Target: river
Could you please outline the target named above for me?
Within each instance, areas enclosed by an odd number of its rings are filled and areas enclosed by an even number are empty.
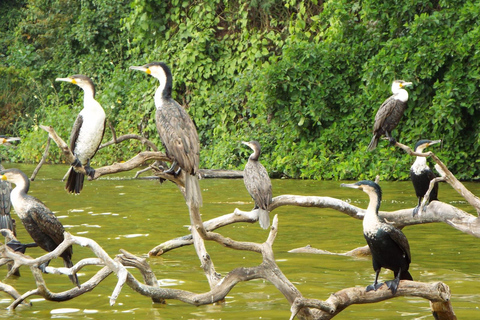
[[[188,211],[182,196],[175,185],[151,180],[132,179],[134,171],[86,182],[82,193],[76,196],[67,194],[61,180],[68,167],[60,165],[45,165],[31,185],[30,194],[44,202],[58,217],[68,232],[96,240],[113,258],[121,249],[146,257],[149,250],[162,242],[187,234],[189,221]],[[343,252],[365,245],[361,222],[331,209],[280,207],[270,215],[279,215],[279,232],[274,245],[275,258],[282,271],[307,298],[327,299],[331,293],[352,286],[365,287],[374,281],[374,272],[369,259],[332,255],[292,254],[289,250],[310,245],[316,248],[337,252]],[[124,287],[115,305],[109,306],[109,297],[115,286],[117,278],[112,274],[94,290],[70,301],[59,303],[46,301],[38,296],[31,297],[32,307],[19,306],[14,312],[0,311],[0,318],[19,319],[159,319],[288,319],[290,315],[288,302],[270,283],[258,280],[238,284],[228,295],[224,304],[195,307],[178,301],[169,300],[166,305],[153,305],[150,299],[134,292],[128,286]],[[409,239],[412,257],[410,272],[415,280],[426,282],[444,281],[452,290],[452,304],[458,319],[480,319],[480,301],[479,240],[443,224],[437,223],[404,228],[404,232]],[[192,246],[186,246],[159,256],[147,258],[162,286],[198,292],[209,291],[208,284]],[[204,203],[202,214],[204,221],[231,212],[236,208],[248,211],[253,205],[242,180],[201,180]],[[396,298],[381,303],[351,306],[334,319],[433,319],[428,301],[420,298]],[[272,180],[274,196],[285,194],[328,196],[350,201],[357,206],[367,207],[368,196],[359,190],[340,188],[341,181],[285,180]],[[218,272],[225,274],[239,266],[256,266],[262,261],[258,254],[227,249],[215,243],[207,243],[207,248]],[[415,207],[416,200],[411,182],[382,182],[383,195],[382,210],[391,210]],[[263,242],[269,234],[257,224],[237,224],[217,230],[226,236],[242,241]],[[474,214],[474,210],[448,185],[441,184],[439,194],[439,199]],[[33,277],[24,266],[20,277],[3,280],[23,293],[34,288]],[[50,290],[57,292],[69,289],[71,285],[67,277],[44,275]],[[73,262],[93,256],[88,249],[74,246]],[[97,272],[98,267],[86,267],[78,276],[81,283]],[[18,239],[29,243],[29,237],[21,224],[17,222]],[[13,300],[6,294],[1,292],[0,304],[6,308]],[[480,184],[465,183],[474,194],[480,194]],[[27,254],[34,257],[44,254],[40,248],[28,249]],[[380,280],[393,279],[392,271],[380,273]],[[17,165],[29,175],[33,169],[31,165]],[[62,266],[61,260],[57,259],[51,265]],[[4,266],[0,271],[3,279],[7,271]],[[138,279],[142,279],[138,272],[132,271]]]

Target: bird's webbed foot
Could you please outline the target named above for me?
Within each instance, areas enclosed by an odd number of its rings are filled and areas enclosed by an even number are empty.
[[[177,177],[180,173],[181,172],[181,168],[179,167],[176,171],[175,169],[177,166],[177,161],[173,161],[173,162],[170,168],[164,171],[164,173],[174,175],[172,176]]]
[[[44,263],[38,266],[38,267],[42,273],[47,273],[46,268],[48,265],[50,261],[48,261]]]
[[[35,243],[27,244],[22,244],[20,241],[16,240],[10,240],[6,245],[13,250],[17,252],[21,252],[21,253],[25,254],[26,250],[26,248],[30,247],[34,247],[39,246]]]
[[[84,167],[87,174],[89,176],[93,179],[95,175],[95,169],[94,169],[91,167],[87,165]]]
[[[414,218],[417,214],[419,209],[419,206],[417,206],[413,209],[413,213],[412,215]]]
[[[394,280],[389,280],[385,282],[385,283],[390,290],[391,290],[392,294],[396,294],[398,288],[399,282],[400,281],[399,278],[395,278]]]
[[[75,156],[75,161],[71,163],[71,166],[76,167],[81,167],[82,165],[81,161],[76,157]]]
[[[390,146],[394,146],[396,144],[396,140],[392,137],[388,137],[390,145]]]
[[[374,283],[372,284],[367,286],[366,288],[366,292],[373,291],[371,290],[375,291],[379,289],[383,284],[384,283]]]

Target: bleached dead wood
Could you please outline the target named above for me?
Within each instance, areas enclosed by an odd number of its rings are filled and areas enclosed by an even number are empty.
[[[357,303],[370,303],[393,297],[389,290],[379,290],[367,294],[363,288],[347,288],[336,293],[334,302],[332,296],[326,301],[304,299],[299,291],[283,274],[275,262],[272,247],[278,228],[278,215],[274,218],[268,239],[263,244],[235,241],[212,231],[224,225],[237,222],[254,222],[259,218],[256,211],[245,212],[236,209],[234,213],[217,218],[205,223],[201,219],[199,208],[189,207],[191,222],[191,240],[194,245],[210,285],[210,291],[198,294],[182,290],[159,288],[151,271],[145,261],[139,261],[135,256],[125,253],[112,260],[96,243],[89,239],[66,234],[64,243],[52,252],[36,259],[12,258],[16,262],[30,266],[36,280],[37,288],[23,295],[39,294],[50,300],[71,298],[84,293],[83,288],[98,285],[102,279],[112,273],[117,275],[118,281],[111,296],[111,305],[115,302],[125,284],[156,302],[162,302],[166,299],[175,299],[195,305],[207,304],[222,300],[225,296],[238,282],[262,278],[272,283],[283,294],[292,307],[292,319],[295,315],[301,319],[330,319],[349,305]],[[95,277],[87,281],[79,288],[73,288],[66,293],[54,294],[48,290],[37,266],[44,261],[52,259],[53,255],[58,255],[72,244],[90,247],[99,258],[90,260],[104,266]],[[224,277],[215,272],[215,268],[204,246],[204,240],[214,241],[226,247],[238,250],[247,250],[262,254],[263,261],[259,266],[251,268],[236,268]],[[332,208],[358,219],[363,219],[364,210],[337,199],[326,197],[311,197],[284,195],[275,198],[269,209],[272,211],[280,206],[289,205],[305,207]],[[119,163],[96,169],[94,180],[100,176],[134,169],[149,160],[172,161],[162,153],[156,152],[143,152],[124,163]],[[388,221],[400,227],[413,224],[432,222],[439,218],[436,212],[427,213],[434,207],[435,202],[428,206],[426,211],[414,219],[411,217],[412,209],[380,213]],[[450,220],[441,220],[478,237],[478,232],[475,227],[475,222],[463,223],[468,214],[462,216],[462,212],[453,210]],[[54,134],[54,129],[45,127],[51,137],[62,150],[67,161],[73,162],[75,158],[62,139]],[[160,177],[175,182],[183,192],[184,180],[183,173],[177,177],[163,174],[163,170],[159,169],[155,174]],[[145,284],[137,280],[123,265],[131,265],[141,270]],[[62,268],[53,269],[49,267],[48,271],[55,273],[70,274],[77,271],[82,267],[78,264],[70,269]],[[398,292],[406,292],[411,284],[402,280]],[[449,309],[441,304],[447,301],[433,299],[431,304],[433,309],[440,303],[442,309]],[[113,130],[113,143],[119,142]],[[446,319],[454,319],[453,312]],[[81,172],[85,168],[74,168]],[[338,299],[343,296],[349,299]],[[186,237],[183,237],[184,246]]]

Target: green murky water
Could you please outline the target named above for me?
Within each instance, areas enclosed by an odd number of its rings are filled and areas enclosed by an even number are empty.
[[[70,233],[91,238],[100,243],[112,257],[122,249],[145,256],[150,249],[167,240],[187,234],[188,212],[179,190],[171,183],[160,184],[154,181],[110,178],[86,183],[81,196],[66,195],[61,181],[67,166],[45,166],[31,186],[30,194],[42,200],[59,218]],[[279,232],[274,248],[279,267],[306,297],[324,299],[334,292],[350,286],[366,286],[372,282],[374,275],[370,260],[331,255],[292,254],[286,251],[309,244],[317,248],[338,252],[343,252],[364,245],[361,222],[333,210],[310,208],[283,207],[274,211],[279,217]],[[289,304],[271,284],[260,280],[239,284],[228,295],[225,304],[195,307],[176,301],[168,301],[168,305],[154,306],[149,299],[134,292],[125,285],[115,306],[109,306],[109,297],[116,283],[116,276],[110,276],[91,292],[70,301],[59,303],[45,301],[35,296],[31,300],[33,307],[20,307],[12,313],[0,312],[0,318],[25,319],[45,319],[49,318],[80,319],[289,319]],[[428,282],[443,281],[449,285],[453,293],[452,304],[459,319],[480,319],[480,301],[479,240],[442,224],[430,224],[403,229],[410,242],[412,254],[411,273],[415,280]],[[147,258],[162,286],[200,292],[208,291],[208,285],[193,247],[184,247],[159,257]],[[202,210],[204,220],[232,212],[236,208],[247,210],[253,206],[241,180],[201,180],[204,202]],[[432,319],[428,301],[418,298],[399,298],[380,303],[350,307],[334,319]],[[289,194],[327,196],[350,200],[359,206],[366,207],[368,199],[364,192],[339,187],[341,182],[288,180],[273,180],[274,195]],[[215,243],[206,244],[218,272],[225,274],[237,266],[255,266],[262,260],[257,254],[229,250]],[[383,182],[382,186],[384,193],[382,209],[387,210],[412,207],[417,203],[410,182]],[[237,240],[264,242],[268,233],[255,224],[240,224],[226,227],[220,233]],[[441,185],[439,198],[474,214],[458,194],[446,185]],[[4,281],[14,286],[22,293],[32,289],[33,281],[28,269],[22,268],[22,277]],[[59,292],[70,288],[69,279],[46,274],[47,285],[52,291]],[[74,262],[93,255],[86,248],[74,247]],[[97,267],[88,267],[79,275],[80,282],[85,281],[97,271]],[[8,295],[0,293],[0,306],[8,306],[12,300]],[[467,188],[480,195],[480,185],[468,182]],[[19,240],[30,241],[23,228],[18,226]],[[29,249],[28,254],[36,256],[44,253],[39,249]],[[30,175],[33,167],[22,165],[18,167]],[[391,271],[380,274],[383,280],[392,278]],[[59,259],[50,263],[57,267],[62,264]],[[117,177],[131,177],[134,173],[126,173]],[[2,268],[2,278],[7,271]]]

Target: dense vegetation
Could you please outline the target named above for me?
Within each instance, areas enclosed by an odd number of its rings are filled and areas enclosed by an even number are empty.
[[[2,149],[2,155],[10,161],[36,162],[40,158],[47,134],[38,128],[38,124],[52,125],[66,139],[75,117],[81,108],[83,98],[80,89],[70,84],[54,83],[55,78],[80,73],[90,76],[97,85],[97,97],[118,134],[137,133],[159,143],[154,123],[153,93],[157,84],[151,77],[129,71],[128,66],[155,61],[166,61],[174,72],[174,98],[185,106],[197,125],[202,145],[201,166],[207,168],[242,168],[249,151],[240,144],[241,140],[258,139],[263,147],[262,161],[270,172],[301,178],[344,179],[373,178],[377,173],[384,179],[406,179],[412,159],[383,141],[373,153],[365,152],[370,139],[375,112],[390,92],[391,80],[398,79],[412,81],[409,106],[400,125],[393,134],[401,142],[412,146],[420,138],[443,139],[443,146],[435,149],[458,177],[468,179],[479,176],[480,120],[480,5],[478,1],[415,1],[341,0],[328,1],[266,0],[261,1],[179,0],[126,0],[113,2],[106,0],[14,0],[0,2],[0,132],[24,138],[18,148]],[[144,147],[135,141],[101,150],[96,156],[93,166],[127,159]],[[49,161],[61,162],[60,152],[54,146]],[[110,139],[111,133],[107,131],[105,139]]]

